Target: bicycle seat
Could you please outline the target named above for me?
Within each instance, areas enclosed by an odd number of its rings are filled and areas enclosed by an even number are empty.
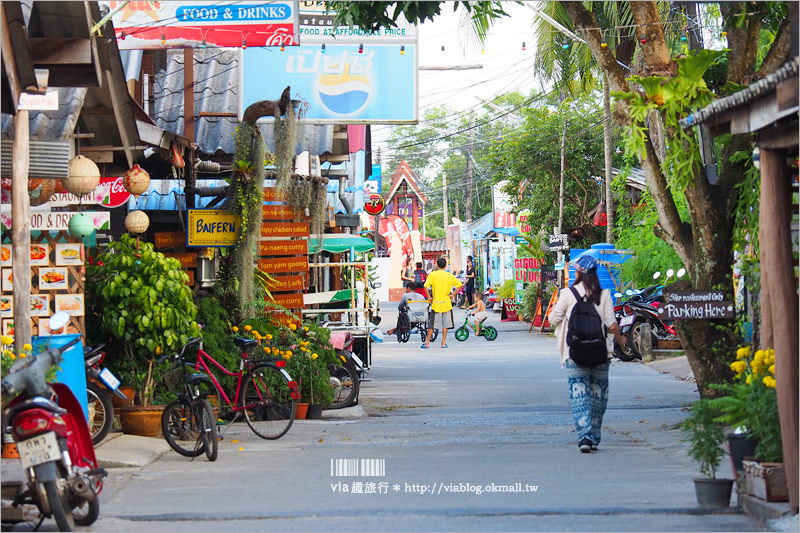
[[[196,373],[188,376],[185,382],[189,385],[200,382],[210,382],[209,378],[206,374],[202,373]]]
[[[241,349],[245,349],[256,346],[258,344],[256,340],[250,339],[238,338],[234,338],[235,345]]]

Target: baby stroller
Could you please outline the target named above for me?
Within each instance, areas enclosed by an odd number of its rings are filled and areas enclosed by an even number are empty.
[[[412,331],[418,331],[423,343],[426,340],[430,309],[430,305],[425,301],[409,301],[406,310],[400,313],[398,320],[397,333],[398,342],[405,343],[409,341]],[[433,342],[438,336],[439,329],[434,329],[431,339]]]

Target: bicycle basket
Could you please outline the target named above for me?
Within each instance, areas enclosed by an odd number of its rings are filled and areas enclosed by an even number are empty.
[[[408,303],[409,313],[408,311],[409,317],[412,323],[423,323],[428,321],[428,311],[429,307],[427,302],[421,301],[409,301]]]

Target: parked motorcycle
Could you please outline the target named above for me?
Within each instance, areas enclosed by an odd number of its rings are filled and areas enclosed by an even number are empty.
[[[21,462],[27,477],[27,485],[22,486],[12,504],[14,508],[34,503],[43,517],[53,517],[60,531],[73,531],[76,525],[86,526],[95,522],[99,515],[99,501],[97,497],[102,488],[102,478],[106,476],[105,468],[98,468],[93,444],[82,407],[68,386],[59,383],[47,384],[45,374],[52,367],[61,364],[65,352],[80,340],[76,339],[60,348],[51,348],[37,355],[18,360],[11,368],[1,386],[3,399],[13,398],[6,409],[4,402],[4,416],[17,447]],[[60,311],[50,318],[50,327],[55,330],[66,326],[70,316]]]
[[[87,379],[88,406],[89,414],[89,427],[93,444],[97,445],[107,436],[113,424],[114,418],[114,412],[109,390],[122,400],[127,400],[127,396],[118,389],[120,382],[109,369],[100,367],[106,355],[102,350],[106,344],[101,344],[95,347],[84,347],[85,366]]]

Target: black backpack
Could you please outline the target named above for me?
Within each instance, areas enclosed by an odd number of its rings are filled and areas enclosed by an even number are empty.
[[[577,301],[569,318],[566,342],[569,347],[569,356],[578,366],[593,367],[607,362],[606,328],[601,319],[593,303],[586,297],[581,297],[574,287],[569,287]]]
[[[414,279],[416,288],[423,288],[425,283],[427,279],[427,273],[422,269],[418,269],[414,271]]]

